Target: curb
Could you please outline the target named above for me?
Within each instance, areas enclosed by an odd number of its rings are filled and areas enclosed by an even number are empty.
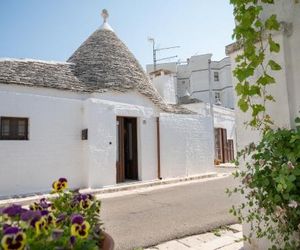
[[[172,184],[177,183],[182,183],[192,181],[216,177],[219,175],[215,172],[211,172],[204,174],[186,177],[176,178],[171,178],[160,180],[149,181],[143,182],[137,182],[121,184],[114,185],[101,188],[97,189],[81,189],[80,192],[83,193],[88,193],[96,195],[101,194],[112,193],[116,193],[122,191],[136,190],[142,188],[157,186]],[[24,197],[12,198],[4,199],[0,200],[0,206],[3,206],[11,204],[28,205],[33,202],[39,201],[42,198],[50,198],[54,196],[54,194],[40,194],[36,195],[28,196]]]
[[[156,186],[165,185],[177,183],[181,183],[191,181],[209,178],[217,177],[219,175],[215,172],[210,172],[212,173],[208,173],[200,175],[186,177],[180,178],[173,178],[161,180],[149,181],[145,182],[141,182],[126,184],[120,184],[117,186],[106,187],[99,189],[82,189],[81,191],[84,193],[89,193],[97,195],[98,194],[112,193],[122,191],[135,190],[141,188],[151,187]]]

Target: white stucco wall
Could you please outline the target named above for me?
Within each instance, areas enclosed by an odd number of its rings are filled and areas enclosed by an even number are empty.
[[[138,143],[138,150],[139,180],[151,180],[157,178],[157,140],[156,119],[159,115],[159,111],[157,107],[148,99],[140,94],[132,91],[133,92],[121,93],[120,94],[114,93],[99,94],[95,96],[109,103],[114,112],[116,116],[137,117]]]
[[[0,140],[0,197],[38,192],[50,191],[52,182],[62,176],[68,179],[72,188],[85,187],[96,188],[116,184],[116,116],[137,117],[138,149],[138,177],[141,181],[157,179],[158,158],[157,153],[157,128],[156,117],[160,117],[160,112],[154,104],[145,97],[133,91],[125,93],[80,94],[43,88],[32,88],[13,85],[0,84],[0,116],[23,117],[29,118],[29,141],[8,141]],[[161,160],[162,174],[164,178],[170,177],[192,175],[213,171],[212,164],[213,160],[211,148],[213,138],[207,132],[210,128],[210,122],[208,118],[195,115],[185,115],[161,114]],[[81,130],[88,128],[88,140],[81,141]]]
[[[86,170],[88,174],[88,186],[92,188],[97,188],[117,183],[116,182],[116,117],[111,106],[102,104],[100,100],[89,98],[84,103],[84,122],[85,128],[88,128],[88,140],[84,142],[86,151],[85,160]]]
[[[161,135],[160,139],[161,147],[161,174],[163,178],[170,177],[177,177],[181,176],[194,175],[207,172],[214,172],[213,161],[213,139],[212,134],[208,132],[211,131],[211,122],[209,117],[204,117],[197,115],[186,115],[164,114],[166,113],[160,115],[160,127]]]
[[[31,88],[24,88],[12,85],[0,85],[0,116],[23,117],[29,118],[29,141],[10,141],[0,140],[0,197],[17,194],[47,191],[51,189],[52,182],[60,177],[66,177],[70,182],[71,187],[86,187],[85,174],[83,163],[83,145],[81,140],[82,118],[82,102],[75,95],[71,98],[62,98],[55,92],[44,90],[42,92],[51,96],[39,95],[39,91]]]
[[[41,88],[31,88],[13,85],[6,85],[0,84],[0,116],[23,117],[29,118],[29,141],[10,141],[0,140],[0,197],[18,194],[49,191],[53,181],[62,176],[68,179],[71,187],[87,187],[96,188],[116,184],[116,116],[137,117],[138,146],[138,166],[139,180],[152,180],[157,178],[157,134],[156,126],[157,108],[145,97],[134,92],[120,93],[110,93],[87,95],[77,94],[70,92]],[[81,130],[88,128],[88,141],[81,141]]]

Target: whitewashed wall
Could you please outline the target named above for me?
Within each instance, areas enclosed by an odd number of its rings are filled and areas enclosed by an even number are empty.
[[[72,188],[87,187],[96,188],[116,184],[116,116],[137,117],[139,180],[143,181],[157,179],[157,169],[158,165],[157,152],[157,126],[156,119],[159,115],[157,108],[145,97],[135,92],[119,93],[109,93],[86,95],[77,94],[69,92],[42,88],[33,88],[11,85],[0,84],[0,116],[29,117],[29,141],[0,141],[0,198],[5,196],[50,191],[52,182],[62,176],[68,179]],[[210,127],[209,119],[194,115],[183,115],[161,114],[161,164],[163,177],[170,177],[192,175],[213,171],[212,164],[211,137],[207,131]],[[81,141],[81,130],[88,128],[88,141]]]
[[[85,128],[88,128],[88,139],[85,143],[85,153],[86,151],[85,160],[86,170],[88,174],[88,187],[97,188],[116,183],[116,116],[111,107],[103,104],[99,100],[90,98],[84,102],[84,122]]]
[[[89,167],[89,186],[93,188],[116,184],[116,116],[137,117],[138,143],[138,174],[139,180],[152,180],[157,178],[157,149],[156,126],[156,121],[157,111],[153,104],[146,98],[139,94],[132,92],[119,94],[112,93],[98,94],[94,94],[93,97],[85,101],[85,120],[84,124],[89,128],[89,139],[86,144],[88,155],[86,160]]]
[[[163,178],[170,177],[175,177],[193,175],[209,172],[214,172],[213,161],[213,138],[211,133],[208,132],[212,130],[209,117],[202,117],[198,115],[183,115],[167,114],[163,113],[160,117],[160,127],[161,135],[160,139],[161,151],[161,174]]]
[[[84,169],[83,160],[83,145],[81,140],[82,118],[82,102],[75,96],[62,98],[57,92],[43,89],[44,94],[40,95],[41,91],[30,88],[24,88],[12,85],[0,85],[0,116],[25,117],[29,118],[29,141],[10,141],[0,140],[0,197],[15,194],[30,193],[50,190],[52,182],[60,177],[68,177],[71,187],[85,187],[87,184],[84,178],[86,174]]]

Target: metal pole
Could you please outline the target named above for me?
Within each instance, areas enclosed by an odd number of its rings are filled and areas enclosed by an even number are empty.
[[[210,111],[212,127],[213,143],[213,149],[214,159],[216,158],[215,145],[215,136],[214,123],[214,119],[213,102],[213,93],[211,79],[211,59],[209,59],[208,62],[208,71],[209,77],[208,75],[209,91],[209,95]]]
[[[157,64],[156,56],[155,41],[153,38],[153,59],[154,71],[156,71],[156,62]]]

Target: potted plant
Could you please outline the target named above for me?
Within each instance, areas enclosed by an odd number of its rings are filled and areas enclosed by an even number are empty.
[[[94,249],[110,250],[114,249],[114,243],[111,237],[102,230],[102,225],[100,221],[100,212],[101,202],[92,195],[79,193],[79,190],[68,190],[68,183],[66,178],[61,178],[52,184],[53,190],[52,189],[53,197],[48,199],[42,198],[39,202],[35,202],[27,207],[13,204],[7,207],[0,208],[0,249],[7,250],[21,250],[26,249],[30,250],[41,249],[47,250],[54,249],[61,250],[74,249],[85,249],[89,250]]]

